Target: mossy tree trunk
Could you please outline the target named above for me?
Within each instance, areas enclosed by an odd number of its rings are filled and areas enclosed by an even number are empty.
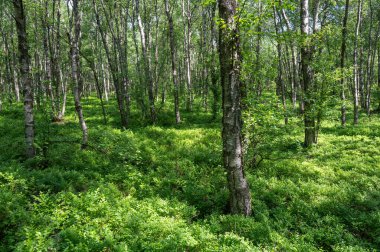
[[[242,105],[242,95],[244,92],[244,86],[240,79],[241,61],[240,48],[240,44],[237,14],[238,4],[236,0],[219,0],[219,12],[221,20],[219,38],[219,54],[220,60],[223,108],[223,129],[222,133],[223,143],[223,152],[224,166],[227,172],[228,185],[230,196],[229,202],[230,212],[233,214],[241,214],[247,216],[251,214],[251,197],[248,183],[244,174],[242,134],[242,119],[241,115]]]

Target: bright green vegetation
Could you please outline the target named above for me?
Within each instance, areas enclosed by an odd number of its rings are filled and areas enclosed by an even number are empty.
[[[266,138],[257,147],[264,159],[257,166],[247,165],[247,174],[252,193],[254,215],[248,218],[224,214],[228,195],[221,157],[220,123],[210,121],[211,115],[206,113],[183,114],[184,123],[173,127],[170,114],[171,106],[163,108],[159,123],[155,126],[138,125],[138,114],[134,119],[135,125],[124,131],[117,129],[118,122],[112,122],[107,126],[102,125],[95,99],[83,99],[84,107],[90,131],[90,147],[84,151],[80,150],[80,134],[71,105],[64,124],[44,123],[44,114],[37,112],[37,143],[41,153],[47,153],[25,163],[22,159],[24,148],[22,108],[18,107],[5,109],[0,116],[0,251],[320,251],[376,251],[380,246],[380,121],[377,115],[369,120],[363,117],[359,126],[339,127],[338,111],[330,114],[322,126],[318,145],[308,149],[302,149],[303,131],[301,118],[292,117],[288,127],[279,122],[264,129]],[[110,104],[108,110],[116,115],[115,104]]]

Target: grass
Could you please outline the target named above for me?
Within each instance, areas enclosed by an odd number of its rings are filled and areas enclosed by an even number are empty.
[[[0,251],[377,251],[380,247],[380,121],[377,115],[370,119],[362,117],[360,126],[340,127],[333,112],[323,123],[318,145],[308,149],[302,149],[302,124],[299,118],[292,117],[288,126],[277,123],[259,133],[266,136],[257,147],[264,159],[258,165],[246,167],[253,199],[253,216],[249,218],[226,215],[227,190],[224,171],[222,167],[220,127],[219,121],[211,121],[211,114],[203,112],[182,113],[183,123],[175,127],[170,106],[162,107],[158,125],[148,126],[133,108],[130,130],[118,130],[118,116],[113,103],[108,104],[109,125],[102,125],[101,111],[94,98],[84,99],[84,109],[90,135],[90,148],[84,152],[80,150],[80,132],[71,103],[64,124],[50,124],[42,111],[37,112],[36,142],[40,151],[45,150],[45,154],[28,161],[23,160],[23,126],[21,106],[7,107],[0,115]]]

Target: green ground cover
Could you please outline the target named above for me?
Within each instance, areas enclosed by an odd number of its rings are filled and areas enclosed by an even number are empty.
[[[23,161],[23,116],[21,106],[7,107],[0,114],[0,251],[377,251],[380,247],[380,120],[377,114],[369,119],[363,117],[359,126],[340,127],[333,111],[322,124],[318,145],[308,149],[302,149],[303,132],[301,118],[292,117],[288,126],[279,121],[257,133],[266,135],[255,148],[260,154],[260,162],[248,163],[252,154],[247,154],[247,174],[253,197],[253,216],[249,218],[225,215],[228,192],[221,157],[220,121],[210,121],[211,113],[182,113],[184,122],[178,126],[173,126],[170,106],[161,109],[159,123],[154,126],[146,126],[136,113],[132,115],[131,130],[119,130],[114,103],[108,105],[109,125],[103,125],[100,110],[95,99],[83,99],[90,135],[90,147],[84,151],[80,150],[80,131],[70,106],[64,124],[49,123],[45,112],[37,112],[37,143],[40,154],[35,160]]]

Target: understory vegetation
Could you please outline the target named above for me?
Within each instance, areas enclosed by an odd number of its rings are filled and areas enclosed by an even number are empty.
[[[65,122],[52,123],[43,111],[36,112],[36,147],[39,153],[34,159],[24,160],[23,116],[21,106],[6,106],[0,115],[0,251],[321,251],[376,251],[380,246],[380,120],[377,114],[368,119],[363,115],[361,125],[340,127],[339,109],[330,108],[321,127],[318,145],[306,149],[302,147],[303,135],[302,118],[292,114],[288,125],[283,124],[281,117],[267,111],[262,117],[257,109],[247,122],[246,135],[252,130],[256,133],[246,154],[246,173],[252,194],[253,216],[247,217],[226,214],[226,204],[228,197],[225,172],[222,165],[220,118],[213,122],[211,112],[183,113],[181,124],[172,126],[171,105],[164,106],[156,126],[146,126],[137,113],[132,115],[134,124],[127,130],[117,129],[117,120],[103,126],[96,98],[83,98],[83,105],[90,131],[89,148],[81,150],[73,104],[69,104]],[[106,107],[111,119],[117,117],[116,105],[110,102]],[[248,127],[253,120],[256,125],[255,129]]]

